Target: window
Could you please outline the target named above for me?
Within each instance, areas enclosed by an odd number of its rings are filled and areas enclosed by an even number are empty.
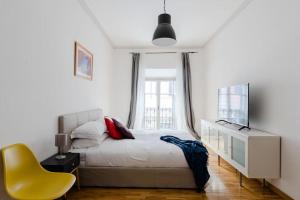
[[[175,116],[175,95],[176,91],[175,89],[176,83],[176,79],[174,73],[176,76],[176,69],[150,69],[150,71],[146,72],[145,88],[144,99],[144,116],[143,125],[145,129],[176,129]]]

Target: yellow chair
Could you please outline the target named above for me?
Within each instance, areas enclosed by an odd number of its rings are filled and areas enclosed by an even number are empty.
[[[39,163],[30,149],[26,145],[22,144],[15,144],[3,148],[2,151],[3,164],[4,176],[4,182],[5,188],[9,196],[14,199],[23,200],[51,200],[59,198],[64,196],[68,190],[72,187],[76,179],[74,175],[66,173],[58,173],[46,171]]]

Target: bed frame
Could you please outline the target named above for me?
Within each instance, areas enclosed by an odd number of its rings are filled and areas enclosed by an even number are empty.
[[[192,172],[189,168],[151,168],[129,167],[80,167],[79,171],[80,177],[80,181],[82,186],[91,186],[114,187],[126,187],[161,188],[196,188]],[[103,119],[103,113],[101,109],[92,110],[69,114],[63,115],[59,117],[59,133],[64,133],[71,134],[72,130],[85,123],[89,121],[93,121]],[[68,147],[63,150],[65,151],[69,151],[71,144],[70,138]]]

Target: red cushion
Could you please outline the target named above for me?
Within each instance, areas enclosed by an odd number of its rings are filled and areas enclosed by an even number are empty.
[[[108,135],[114,139],[122,139],[122,134],[117,130],[115,125],[114,124],[113,120],[107,117],[103,118],[105,119],[106,127],[107,125]]]
[[[112,118],[112,119],[117,130],[118,131],[121,133],[123,138],[126,139],[135,139],[133,135],[123,124],[116,120],[117,119]]]

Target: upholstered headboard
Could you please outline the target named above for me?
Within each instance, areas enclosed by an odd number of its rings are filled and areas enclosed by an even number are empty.
[[[93,109],[95,110],[84,111],[75,113],[67,114],[60,116],[59,117],[59,133],[66,133],[70,135],[72,131],[73,130],[79,126],[87,122],[91,121],[95,121],[101,119],[103,119],[103,113],[102,109]],[[68,148],[64,149],[64,151],[68,151],[70,147],[71,143],[71,141],[69,138],[69,144]]]

